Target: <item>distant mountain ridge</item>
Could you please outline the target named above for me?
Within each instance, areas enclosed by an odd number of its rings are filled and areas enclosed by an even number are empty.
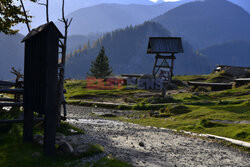
[[[250,13],[250,1],[248,0],[229,0],[232,2],[240,6],[249,13]]]
[[[101,33],[108,32],[131,25],[135,25],[140,24],[157,16],[164,13],[169,10],[181,4],[178,2],[170,2],[168,3],[164,3],[152,5],[148,5],[128,4],[130,5],[122,4],[102,4],[85,8],[80,9],[68,15],[67,18],[73,18],[72,25],[71,23],[69,34],[72,35],[86,35],[90,33]],[[63,30],[63,26],[58,21],[57,24],[60,30]]]
[[[173,9],[160,16],[159,16],[152,20],[161,24],[175,35],[184,37],[188,41],[196,48],[203,48],[212,45],[229,41],[236,40],[250,40],[250,15],[244,10],[240,7],[232,3],[225,0],[206,0],[202,1],[197,1],[184,4]]]

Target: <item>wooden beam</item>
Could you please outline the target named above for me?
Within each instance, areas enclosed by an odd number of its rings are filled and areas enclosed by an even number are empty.
[[[18,89],[0,89],[0,93],[14,94],[22,94],[24,91],[25,90],[20,88]]]
[[[231,86],[234,84],[232,83],[213,83],[199,82],[194,82],[188,81],[189,86],[190,85],[203,86]]]
[[[23,103],[18,102],[16,103],[0,103],[0,107],[19,107],[23,106]]]
[[[176,59],[176,57],[174,55],[170,56],[156,55],[156,58],[161,59]]]
[[[11,102],[15,101],[15,99],[7,98],[0,98],[0,101],[11,101]]]
[[[12,82],[4,81],[0,81],[0,86],[15,86],[16,84]]]
[[[160,68],[172,68],[170,66],[158,65],[154,66]]]
[[[132,77],[139,78],[143,76],[143,74],[142,74],[124,74],[120,75],[123,77],[134,78]]]

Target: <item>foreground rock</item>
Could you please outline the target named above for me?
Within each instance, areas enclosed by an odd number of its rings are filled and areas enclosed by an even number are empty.
[[[64,142],[59,145],[58,150],[59,152],[65,155],[66,153],[66,155],[70,155],[74,153],[74,149],[68,142]]]

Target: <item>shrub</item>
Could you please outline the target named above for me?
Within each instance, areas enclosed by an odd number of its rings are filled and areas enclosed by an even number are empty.
[[[249,135],[250,137],[250,133],[247,132],[243,130],[243,131],[236,133],[235,137],[238,138],[243,139],[248,138]]]
[[[206,128],[210,128],[214,127],[225,126],[223,124],[211,122],[209,119],[202,119],[199,124],[204,127]]]
[[[178,115],[188,113],[192,111],[186,106],[180,105],[178,106],[176,106],[170,109],[170,112],[175,115]]]
[[[132,107],[127,105],[119,105],[118,108],[120,110],[128,110],[132,109]]]

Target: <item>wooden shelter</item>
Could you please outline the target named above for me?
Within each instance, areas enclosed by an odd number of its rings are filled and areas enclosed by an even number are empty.
[[[23,40],[22,42],[25,42],[25,50],[24,79],[24,129],[23,138],[24,142],[32,142],[33,138],[33,130],[34,112],[36,112],[40,115],[44,115],[45,124],[44,137],[44,153],[47,155],[53,155],[55,150],[56,117],[57,90],[58,74],[58,70],[59,38],[63,38],[63,36],[53,22],[49,22],[49,23],[42,25],[37,28],[32,30]]]
[[[183,49],[182,42],[181,38],[177,37],[150,37],[149,40],[147,51],[148,54],[156,54],[155,59],[155,61],[152,74],[155,78],[157,75],[161,75],[161,74],[164,69],[167,73],[168,72],[167,80],[170,81],[172,80],[174,64],[174,60],[176,59],[175,54],[179,53],[183,53]]]

